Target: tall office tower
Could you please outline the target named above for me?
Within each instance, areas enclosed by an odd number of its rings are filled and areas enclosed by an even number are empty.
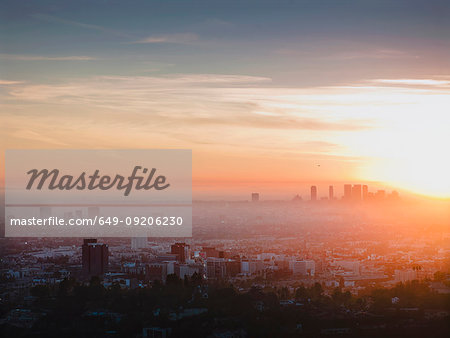
[[[177,259],[178,261],[183,263],[187,261],[185,260],[190,258],[190,254],[189,245],[188,245],[185,243],[176,243],[172,245],[171,246],[171,254],[175,254],[177,255]]]
[[[351,200],[352,194],[352,188],[351,184],[345,184],[344,187],[344,200],[348,200],[347,201]]]
[[[352,190],[352,199],[355,201],[360,201],[361,199],[362,193],[361,189],[361,185],[359,184],[355,185],[353,185]]]
[[[225,277],[226,275],[226,270],[227,272],[226,265],[227,261],[225,259],[221,258],[220,258],[211,257],[207,258],[206,266],[206,270],[207,278],[212,280],[213,279],[221,279]]]
[[[311,186],[311,201],[316,201],[317,199],[317,187],[315,186]]]
[[[333,200],[334,198],[334,189],[332,185],[330,185],[329,188],[329,200]]]
[[[294,261],[290,262],[290,268],[292,271],[294,275],[305,275],[314,276],[315,274],[315,262],[312,260],[304,260],[302,261]]]
[[[259,200],[259,193],[253,193],[252,192],[251,197],[252,202],[258,202]]]
[[[97,243],[97,239],[84,239],[84,242],[82,246],[82,271],[85,276],[100,276],[106,272],[108,267],[108,258],[109,254],[108,245],[100,243]]]
[[[368,198],[368,187],[367,185],[363,185],[362,188],[362,198],[363,200],[367,200]]]

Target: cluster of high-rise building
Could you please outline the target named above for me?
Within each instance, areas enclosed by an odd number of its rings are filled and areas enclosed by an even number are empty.
[[[213,280],[230,278],[238,276],[251,276],[265,271],[269,265],[283,267],[291,271],[295,276],[315,276],[316,266],[314,260],[302,260],[287,258],[276,262],[263,257],[251,258],[237,256],[229,257],[225,252],[212,247],[203,247],[193,253],[189,244],[182,242],[176,242],[170,246],[170,253],[160,253],[148,262],[124,263],[121,270],[128,275],[140,276],[147,281],[151,282],[158,280],[164,283],[169,275],[173,274],[180,278],[191,277],[196,274],[203,279]],[[82,246],[82,272],[84,277],[103,276],[108,272],[108,258],[109,254],[108,245],[100,243],[95,239],[85,239]],[[132,238],[132,251],[135,243]]]
[[[374,194],[373,192],[369,192],[368,185],[354,184],[344,184],[344,193],[342,197],[342,201],[364,201],[375,200],[379,201],[383,200],[387,198],[394,199],[398,199],[399,196],[397,191],[393,191],[389,194],[384,190],[377,190]],[[319,198],[318,192],[318,188],[315,184],[310,187],[310,201],[324,200],[328,200],[332,201],[338,199],[335,195],[334,186],[330,185],[328,188],[328,196],[324,196]],[[251,202],[260,202],[260,193],[251,193]],[[292,200],[297,201],[303,200],[300,195],[296,195]]]
[[[344,194],[341,200],[348,201],[358,201],[379,200],[383,200],[388,197],[394,199],[398,199],[398,193],[395,191],[393,191],[388,195],[385,190],[377,190],[374,194],[373,192],[369,192],[368,185],[354,184],[344,184]],[[313,185],[310,189],[310,200],[315,202],[318,198],[318,190],[317,186]],[[328,189],[328,197],[323,197],[320,199],[331,200],[335,200],[336,198],[334,194],[334,186],[330,185]]]

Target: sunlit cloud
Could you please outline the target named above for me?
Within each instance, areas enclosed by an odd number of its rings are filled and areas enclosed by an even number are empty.
[[[94,144],[99,147],[157,147],[192,148],[205,159],[197,175],[209,175],[208,170],[220,170],[223,177],[234,171],[241,179],[251,172],[239,174],[239,163],[258,163],[267,167],[258,174],[263,178],[276,168],[282,166],[284,176],[294,179],[298,176],[320,178],[335,176],[386,182],[399,187],[438,196],[446,196],[446,173],[450,171],[450,162],[442,153],[442,146],[450,143],[448,131],[449,117],[447,110],[450,95],[447,87],[430,85],[419,88],[410,86],[410,82],[398,78],[398,85],[392,87],[391,83],[364,81],[371,86],[358,85],[302,88],[277,86],[270,78],[243,75],[201,74],[178,74],[169,76],[101,76],[68,80],[62,83],[44,84],[20,83],[3,88],[1,111],[8,138],[19,144],[30,141],[35,145],[57,145],[58,140],[62,140],[70,147],[84,147]],[[431,163],[437,168],[434,175],[421,178],[421,172],[429,173],[425,166]],[[322,163],[320,171],[312,170],[311,163]],[[298,171],[306,167],[308,171]]]
[[[392,59],[415,58],[419,58],[418,54],[417,56],[404,51],[391,49],[371,49],[367,50],[360,50],[340,52],[333,55],[333,54],[327,57],[346,60],[359,59]]]
[[[19,130],[13,132],[10,136],[23,139],[30,140],[34,142],[38,142],[54,146],[67,146],[67,143],[63,142],[62,141],[45,135],[41,133],[30,130],[24,129],[17,129]]]
[[[0,79],[0,85],[15,85],[23,83],[22,81],[16,81],[4,80]]]
[[[196,41],[199,39],[197,34],[192,33],[183,33],[179,34],[172,34],[160,35],[150,36],[146,38],[135,41],[132,43],[141,44],[164,43],[165,43],[188,44]]]
[[[413,54],[407,51],[384,48],[372,48],[365,46],[356,45],[347,43],[341,46],[339,45],[332,45],[326,44],[325,46],[317,45],[310,46],[306,45],[300,48],[295,47],[288,47],[275,50],[275,54],[287,56],[297,56],[306,57],[310,56],[316,58],[341,60],[372,59],[416,59],[420,57],[419,55]]]
[[[370,82],[382,84],[404,85],[409,85],[430,86],[448,86],[450,85],[450,81],[446,80],[424,79],[375,79]]]
[[[369,120],[345,118],[341,119],[332,118],[326,119],[303,112],[302,108],[293,110],[271,107],[272,114],[260,114],[273,103],[287,100],[286,93],[292,100],[296,97],[288,94],[292,89],[273,89],[266,86],[271,83],[269,78],[235,75],[195,74],[180,74],[175,76],[155,77],[119,77],[107,76],[78,80],[60,85],[29,85],[9,90],[10,97],[27,102],[31,101],[54,104],[87,105],[94,107],[116,111],[125,111],[138,113],[149,112],[153,122],[171,121],[175,124],[189,126],[222,125],[252,128],[300,130],[334,130],[339,131],[360,130],[372,127]],[[281,96],[276,92],[284,92]],[[302,92],[297,90],[297,95]]]

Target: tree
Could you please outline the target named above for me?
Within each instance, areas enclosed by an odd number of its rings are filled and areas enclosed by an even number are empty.
[[[304,286],[305,285],[301,285],[296,291],[295,294],[295,298],[298,299],[298,300],[307,298],[308,295],[307,290]]]
[[[32,288],[31,289],[31,295],[39,298],[44,298],[49,296],[50,294],[50,290],[49,286],[45,285],[38,285]]]
[[[320,298],[321,297],[323,293],[323,289],[320,283],[316,282],[311,288],[310,290],[311,296],[311,298],[316,299],[316,300]]]

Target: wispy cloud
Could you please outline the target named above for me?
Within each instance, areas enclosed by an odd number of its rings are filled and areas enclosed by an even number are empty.
[[[124,38],[132,41],[129,43],[136,44],[168,43],[185,44],[195,43],[199,38],[197,34],[186,32],[188,33],[169,34],[153,35],[140,39],[137,36],[121,31],[98,25],[76,21],[65,19],[62,18],[44,14],[35,14],[31,16],[38,20],[53,23],[58,23],[71,26],[95,31]]]
[[[412,54],[406,51],[386,48],[373,48],[365,46],[356,46],[350,45],[336,46],[330,45],[332,46],[314,46],[310,47],[306,46],[302,48],[291,48],[293,47],[282,48],[275,50],[275,54],[287,56],[292,56],[309,57],[340,60],[373,59],[418,59],[420,55]]]
[[[88,29],[100,32],[127,38],[133,38],[132,36],[124,32],[97,25],[80,22],[61,18],[49,15],[43,14],[33,14],[32,17],[39,20],[54,23],[59,23],[72,26],[81,28]]]
[[[384,84],[401,85],[426,86],[450,86],[450,81],[448,80],[423,79],[377,79],[369,81],[373,83]]]
[[[194,148],[211,168],[229,168],[222,154],[231,154],[237,167],[243,161],[248,164],[263,159],[262,166],[267,166],[269,161],[276,168],[279,164],[278,159],[291,169],[291,163],[306,164],[319,158],[329,164],[337,159],[335,168],[345,174],[353,165],[341,167],[343,161],[354,162],[354,158],[399,158],[407,151],[425,154],[431,151],[438,152],[448,139],[447,122],[448,88],[437,87],[415,88],[380,83],[369,86],[345,86],[298,88],[277,86],[270,78],[244,75],[200,74],[178,74],[169,76],[103,76],[71,79],[63,82],[41,84],[25,83],[2,87],[0,123],[4,127],[6,139],[28,146],[55,146],[59,140],[73,147],[88,147],[94,144],[100,148],[141,147]],[[417,137],[426,128],[434,132],[425,142]],[[214,165],[211,156],[221,164]]]
[[[0,54],[0,58],[3,59],[22,61],[83,61],[98,60],[98,58],[87,56],[51,56],[33,55],[29,55],[7,54]]]
[[[175,34],[157,35],[153,35],[133,42],[133,43],[140,44],[164,43],[166,43],[187,44],[192,43],[198,41],[199,38],[197,34],[191,33],[183,33],[179,34]]]
[[[46,144],[57,146],[67,146],[67,143],[63,142],[59,140],[48,136],[36,131],[25,129],[19,129],[15,131],[14,131],[11,136],[36,142],[40,142]]]
[[[365,50],[356,51],[358,50],[341,52],[335,54],[329,55],[330,58],[343,59],[343,60],[362,59],[391,59],[414,58],[419,58],[419,55],[413,55],[407,52],[401,50],[389,49],[369,49]]]
[[[151,114],[151,124],[169,123],[194,129],[209,125],[236,127],[256,129],[306,130],[317,131],[323,130],[346,131],[366,129],[371,127],[369,120],[349,119],[323,118],[306,111],[308,96],[300,90],[284,88],[269,88],[270,78],[240,75],[200,74],[179,74],[165,77],[147,76],[131,77],[105,76],[79,80],[64,84],[52,85],[26,85],[9,91],[10,97],[28,102],[36,102],[61,105],[94,107],[98,110],[127,112],[127,117],[131,114]],[[296,102],[297,106],[283,109],[282,104],[290,101]],[[299,104],[304,99],[305,108]]]
[[[18,81],[4,80],[0,79],[0,85],[15,85],[23,83],[22,81]]]

